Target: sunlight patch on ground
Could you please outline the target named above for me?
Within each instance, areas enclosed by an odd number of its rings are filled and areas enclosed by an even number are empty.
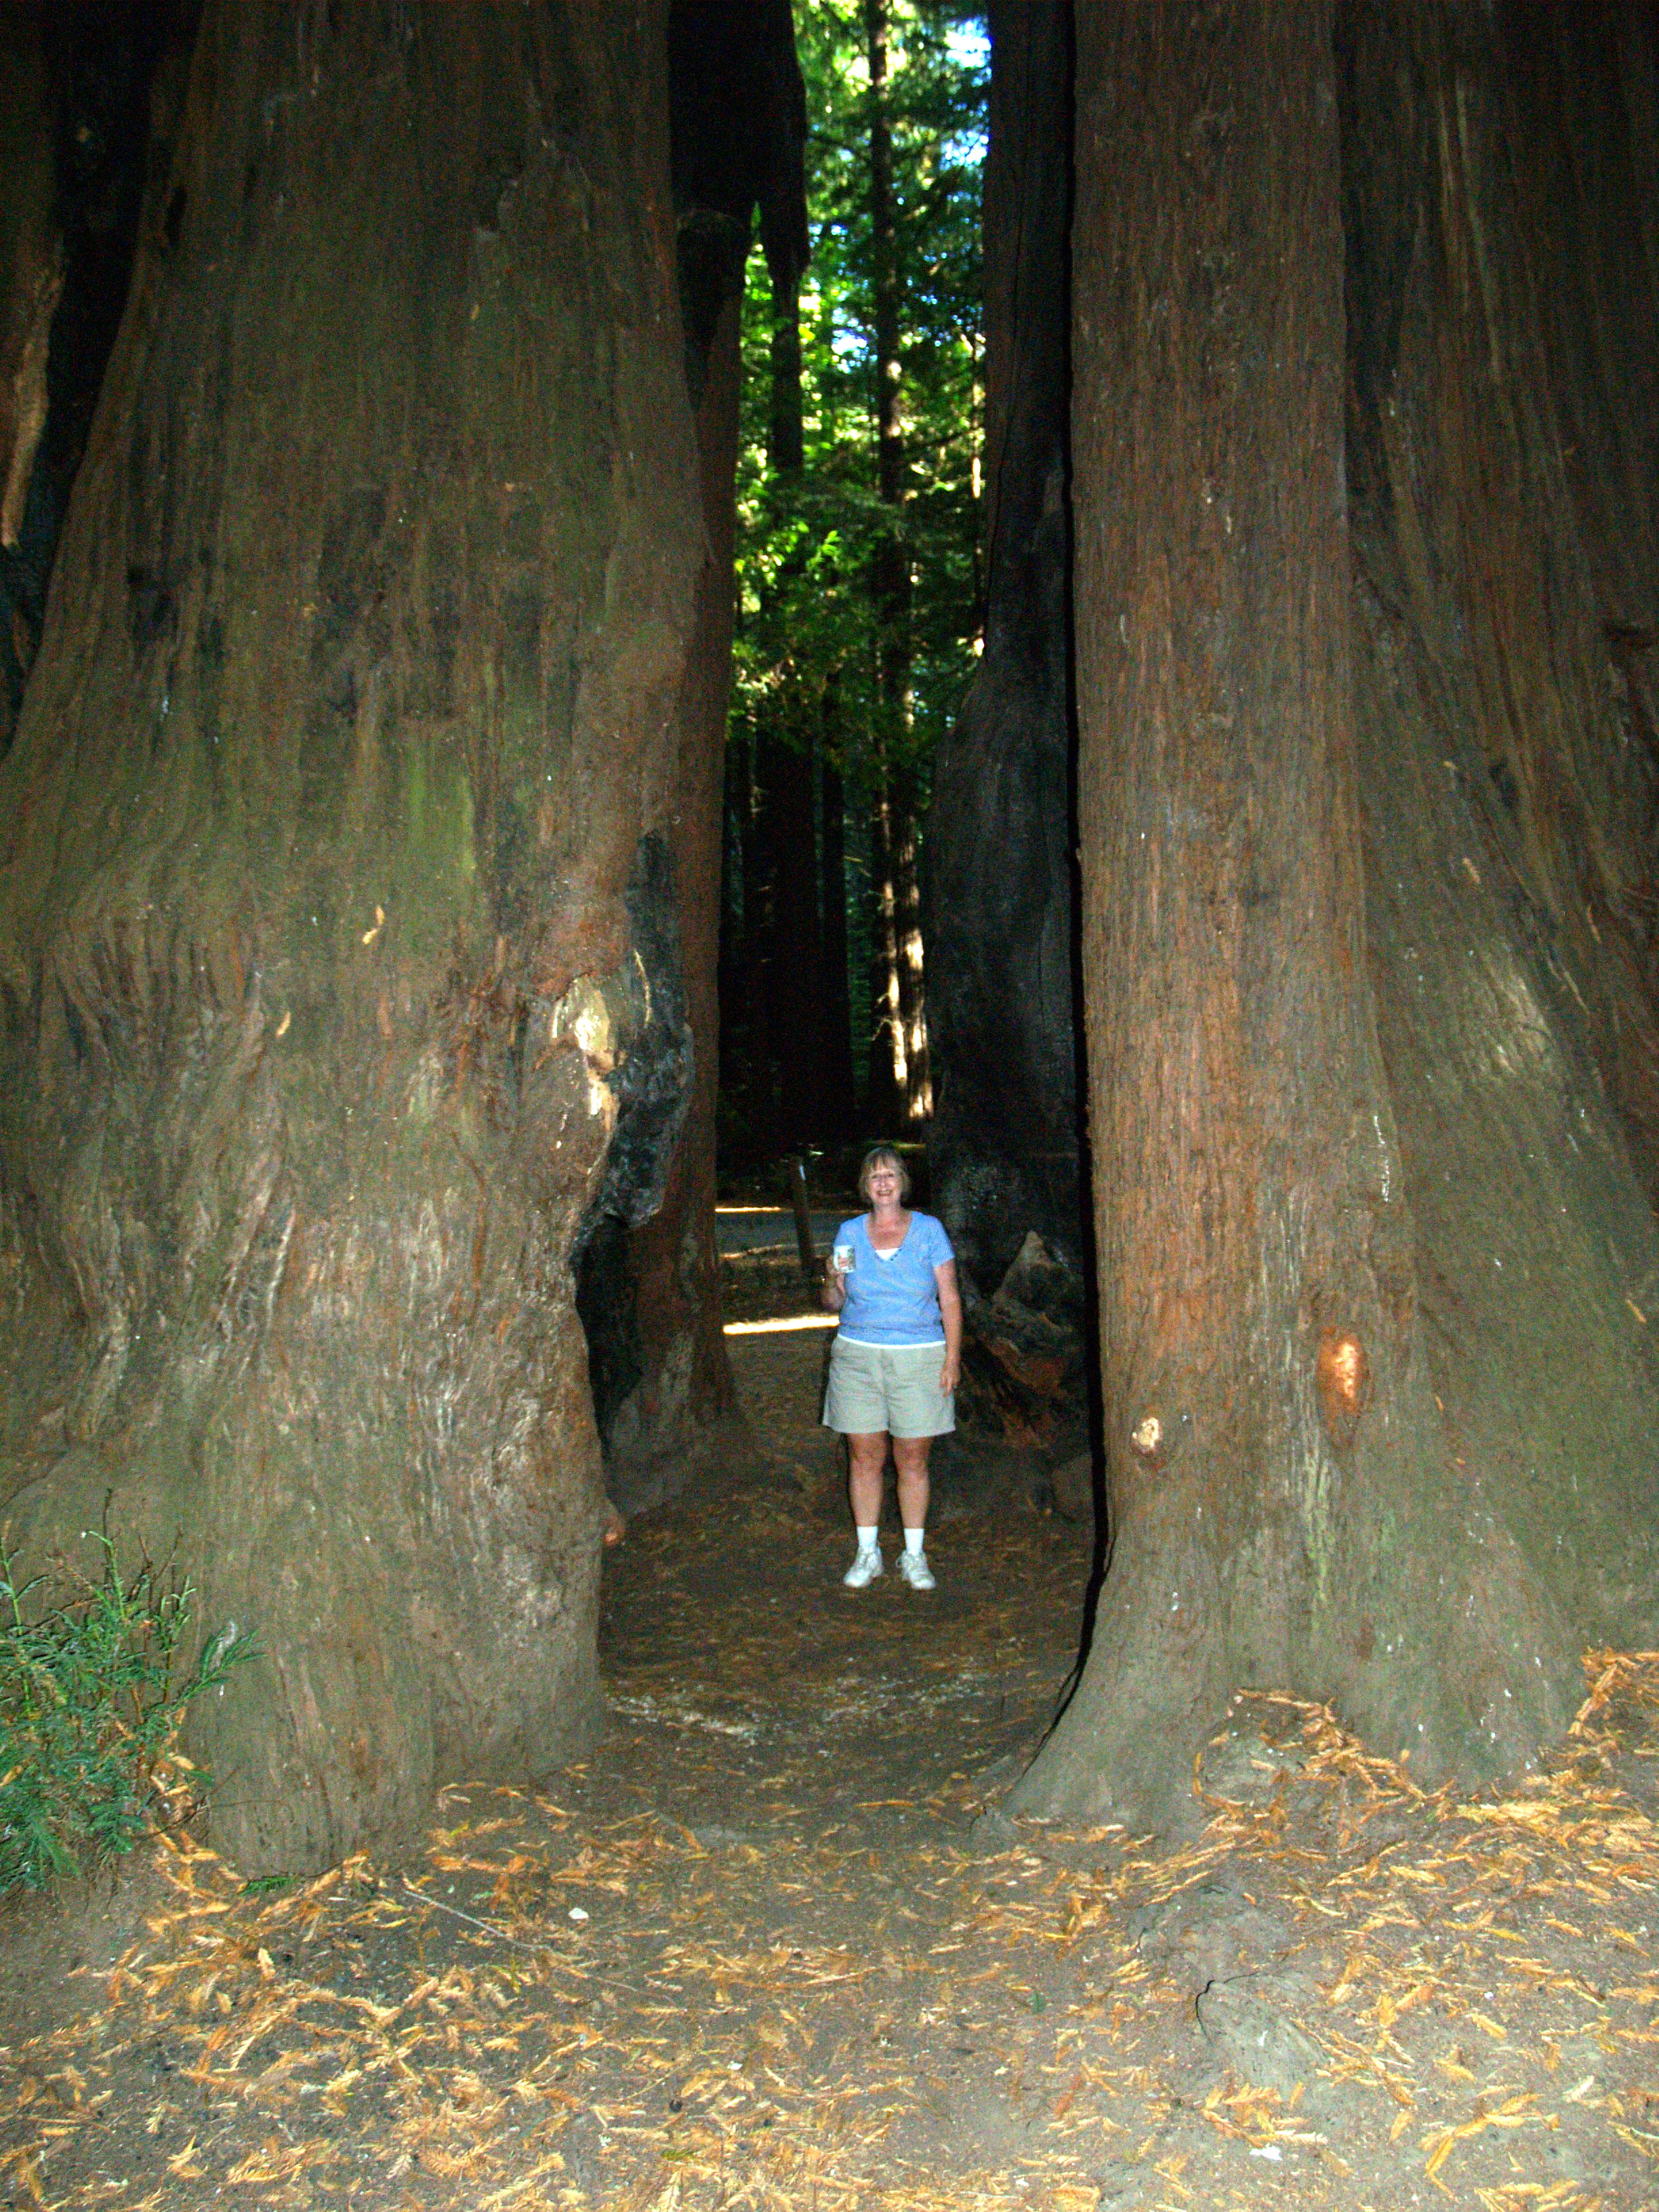
[[[810,1314],[786,1317],[726,1322],[722,1332],[727,1336],[784,1333],[836,1328],[839,1316],[829,1314]]]

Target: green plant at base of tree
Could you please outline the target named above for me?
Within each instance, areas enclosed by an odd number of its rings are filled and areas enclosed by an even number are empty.
[[[232,1624],[205,1644],[190,1675],[175,1688],[173,1667],[195,1592],[188,1582],[176,1587],[148,1561],[124,1583],[107,1543],[106,1577],[96,1584],[67,1570],[56,1602],[28,1602],[46,1589],[44,1576],[17,1585],[10,1557],[0,1549],[0,1893],[42,1887],[53,1875],[74,1875],[133,1850],[159,1804],[174,1819],[199,1803],[207,1778],[178,1751],[175,1740],[190,1700],[224,1681],[231,1668],[253,1654],[253,1638]]]

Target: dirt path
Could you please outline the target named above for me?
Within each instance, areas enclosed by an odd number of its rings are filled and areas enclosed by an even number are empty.
[[[733,1340],[761,1453],[724,1488],[637,1523],[609,1570],[603,1656],[616,1719],[605,1741],[541,1795],[453,1790],[420,1858],[250,1893],[211,1854],[161,1846],[101,1902],[0,1917],[0,2205],[421,2208],[791,2208],[1051,2207],[1068,2212],[1281,2204],[1376,2212],[1445,2202],[1493,2212],[1633,2212],[1659,2205],[1659,2059],[1656,2057],[1659,1660],[1610,1667],[1568,1761],[1502,1804],[1424,1799],[1313,1710],[1247,1698],[1210,1752],[1191,1838],[1168,1848],[1002,1818],[994,1798],[1039,1729],[1073,1659],[1088,1546],[1079,1530],[1025,1515],[941,1522],[930,1542],[941,1587],[924,1599],[889,1577],[856,1597],[838,1587],[847,1544],[832,1451],[810,1422],[820,1340],[779,1334]]]

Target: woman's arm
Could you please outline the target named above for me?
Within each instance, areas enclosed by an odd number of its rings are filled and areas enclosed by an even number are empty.
[[[945,1339],[945,1358],[940,1372],[939,1387],[944,1393],[954,1392],[959,1380],[963,1324],[963,1310],[954,1259],[939,1263],[933,1271]]]
[[[825,1310],[834,1312],[841,1312],[846,1303],[845,1279],[836,1267],[832,1255],[824,1261],[823,1280],[820,1289],[821,1302]]]

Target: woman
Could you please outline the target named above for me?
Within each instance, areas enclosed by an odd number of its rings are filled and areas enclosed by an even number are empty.
[[[962,1313],[952,1249],[942,1224],[927,1214],[906,1210],[910,1177],[894,1149],[878,1145],[866,1155],[857,1184],[870,1210],[839,1228],[823,1292],[824,1307],[842,1316],[833,1346],[823,1423],[846,1436],[849,1450],[849,1494],[858,1540],[855,1558],[842,1579],[849,1588],[862,1589],[884,1571],[878,1539],[886,1456],[891,1441],[906,1545],[898,1569],[912,1589],[930,1590],[936,1586],[923,1547],[930,1489],[927,1466],[932,1437],[954,1429],[953,1394],[959,1376]]]

